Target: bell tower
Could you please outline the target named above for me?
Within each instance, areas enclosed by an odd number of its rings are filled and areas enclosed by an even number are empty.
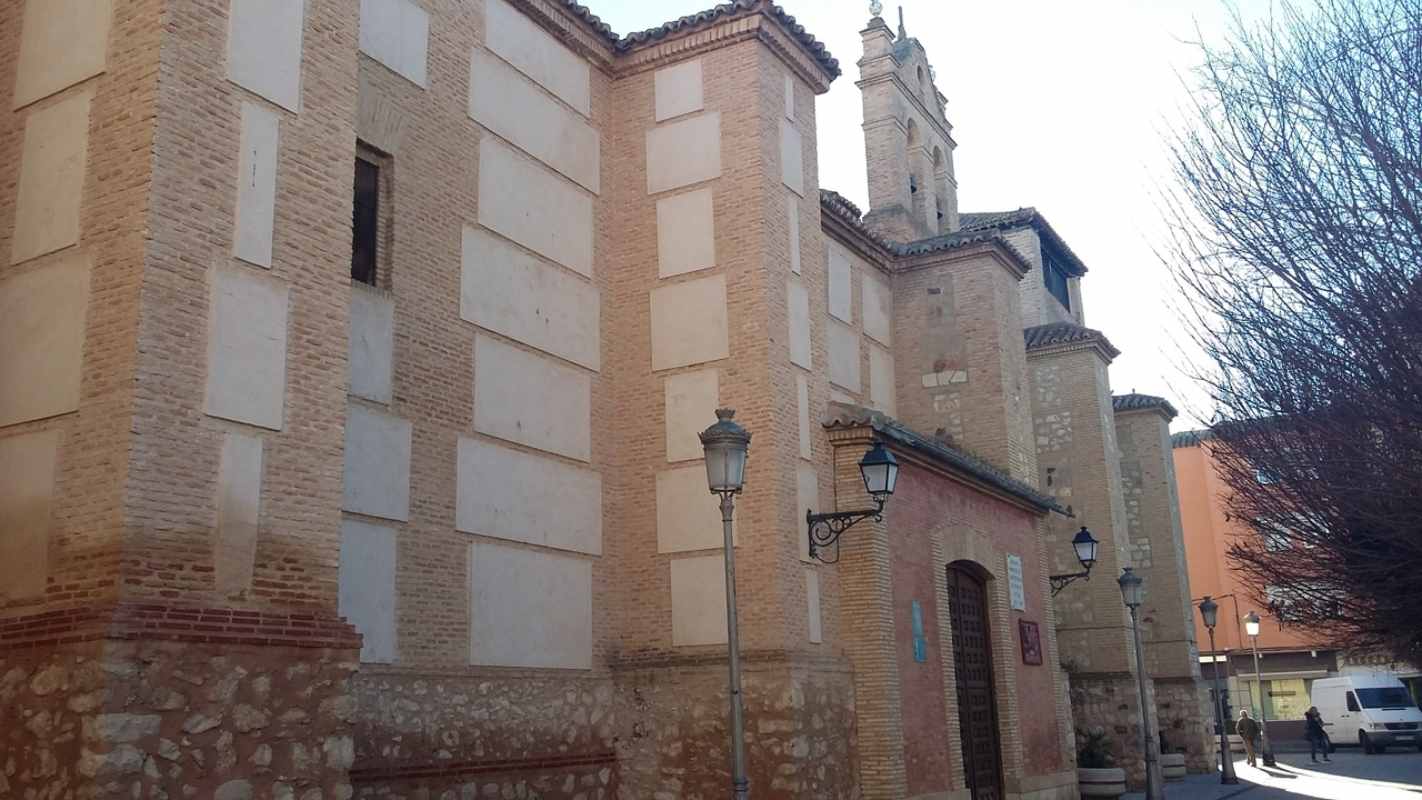
[[[882,4],[876,1],[869,7],[873,16],[861,34],[864,52],[858,64],[863,109],[869,204],[865,222],[893,241],[912,241],[952,232],[959,229],[956,180],[953,165],[954,142],[945,110],[946,98],[937,91],[932,68],[921,43],[908,35],[900,7],[897,36],[880,15]]]

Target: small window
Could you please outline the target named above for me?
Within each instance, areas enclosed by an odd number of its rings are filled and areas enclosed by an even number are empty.
[[[1356,712],[1361,710],[1356,697],[1352,691],[1347,691],[1346,698],[1347,710]]]
[[[375,286],[377,281],[377,267],[379,251],[379,222],[380,166],[373,161],[358,157],[355,162],[351,270],[351,280]]]
[[[1067,310],[1071,309],[1069,278],[1067,271],[1053,256],[1044,250],[1042,272],[1045,285],[1049,293]]]

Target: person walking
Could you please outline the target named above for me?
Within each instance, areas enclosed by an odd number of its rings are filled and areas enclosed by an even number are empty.
[[[1256,767],[1256,743],[1260,737],[1261,731],[1259,723],[1250,716],[1248,710],[1241,709],[1239,719],[1236,724],[1236,732],[1241,738],[1245,748],[1248,766]]]
[[[1322,753],[1324,762],[1330,762],[1328,755],[1330,748],[1329,740],[1319,711],[1315,706],[1311,706],[1305,714],[1306,736],[1310,744],[1310,755],[1312,763],[1318,763],[1317,755],[1320,750]]]

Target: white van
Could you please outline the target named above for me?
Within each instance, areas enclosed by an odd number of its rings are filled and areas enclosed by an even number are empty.
[[[1334,744],[1358,744],[1369,754],[1382,752],[1389,746],[1416,747],[1422,751],[1422,712],[1400,680],[1389,674],[1355,675],[1314,680],[1311,691],[1312,704],[1319,709],[1325,724],[1325,729]]]

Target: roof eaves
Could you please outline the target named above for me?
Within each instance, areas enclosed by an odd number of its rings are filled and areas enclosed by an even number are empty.
[[[1112,396],[1113,411],[1117,413],[1144,410],[1158,410],[1164,413],[1168,419],[1174,419],[1178,414],[1177,410],[1167,399],[1156,396],[1134,393]]]
[[[1054,499],[1042,493],[1030,485],[1011,476],[987,461],[962,449],[922,435],[881,412],[852,404],[830,402],[830,414],[822,423],[828,430],[868,427],[884,438],[923,455],[945,466],[1015,498],[1042,512],[1056,511],[1065,515],[1071,514]]]
[[[763,10],[789,32],[798,43],[805,49],[832,80],[842,75],[839,63],[829,52],[825,45],[808,32],[797,20],[778,5],[768,0],[732,0],[702,11],[687,15],[654,27],[624,35],[616,43],[617,52],[625,52],[657,42],[671,35],[705,28],[723,19],[746,15]]]
[[[1069,322],[1055,322],[1028,328],[1023,331],[1026,349],[1030,353],[1061,349],[1068,350],[1096,347],[1109,361],[1120,355],[1120,351],[1114,347],[1102,332]]]

